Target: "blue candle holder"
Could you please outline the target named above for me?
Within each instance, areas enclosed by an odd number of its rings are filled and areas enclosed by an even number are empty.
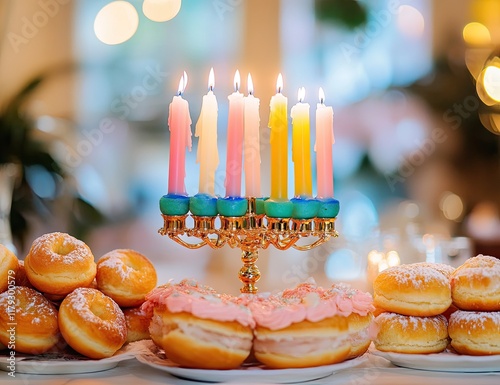
[[[223,198],[217,198],[217,209],[218,213],[222,216],[229,217],[239,217],[245,215],[247,211],[248,203],[248,199],[241,197],[227,197]]]
[[[189,196],[185,195],[173,194],[163,195],[160,199],[159,204],[161,213],[165,215],[171,215],[175,216],[188,214],[189,210],[189,204],[190,200]]]
[[[189,209],[192,214],[196,216],[215,216],[218,214],[217,207],[217,197],[207,194],[196,194],[190,198]]]
[[[337,199],[331,198],[317,198],[320,203],[319,209],[317,215],[318,218],[336,218],[339,212],[340,208],[339,202]]]
[[[293,204],[293,209],[292,218],[297,219],[310,219],[316,217],[320,208],[320,201],[316,199],[308,197],[297,197],[290,199]]]

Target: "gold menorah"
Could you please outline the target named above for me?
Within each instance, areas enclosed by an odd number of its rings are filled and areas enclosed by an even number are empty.
[[[220,215],[212,216],[197,216],[190,213],[183,215],[162,215],[165,225],[159,229],[159,234],[167,236],[179,244],[190,249],[197,249],[207,245],[216,250],[227,244],[232,248],[239,248],[242,252],[241,258],[243,265],[239,272],[239,278],[243,285],[240,292],[255,294],[259,290],[254,284],[260,279],[261,274],[256,264],[258,257],[259,249],[265,249],[270,245],[280,250],[286,250],[292,247],[298,250],[305,251],[316,247],[326,242],[332,237],[339,236],[334,226],[336,218],[316,218],[305,219],[283,218],[275,218],[256,213],[256,198],[248,198],[248,206],[245,215],[236,217],[229,217]],[[200,241],[192,244],[181,238],[184,236],[196,238]],[[312,242],[305,244],[297,244],[299,240],[307,237],[313,238]],[[187,226],[187,218],[192,217],[194,224],[191,228]]]

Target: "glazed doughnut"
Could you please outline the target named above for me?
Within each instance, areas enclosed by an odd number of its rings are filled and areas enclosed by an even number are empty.
[[[393,312],[405,315],[422,316],[432,316],[441,314],[448,309],[452,302],[451,295],[450,281],[448,277],[433,267],[423,264],[408,264],[391,267],[379,273],[375,279],[373,284],[374,294],[374,305],[389,312]]]
[[[354,291],[350,292],[344,287],[334,287],[327,289],[319,287],[312,281],[307,281],[268,298],[249,302],[248,306],[251,310],[256,323],[254,343],[254,354],[257,360],[271,368],[299,368],[333,364],[355,356],[363,350],[367,341],[357,333],[362,329],[362,325],[357,325],[353,317],[352,330],[349,329],[349,316],[358,313],[360,319],[369,315],[373,308],[370,294]],[[356,345],[351,352],[351,339]]]
[[[68,294],[78,287],[85,287],[91,284],[96,274],[96,265],[94,261],[94,257],[89,247],[83,242],[67,234],[55,232],[43,235],[35,239],[28,254],[25,259],[25,264],[26,274],[29,280],[34,287],[41,292],[58,296],[64,296]]]
[[[207,369],[231,369],[238,368],[250,354],[253,339],[252,328],[254,324],[252,316],[248,309],[235,303],[227,296],[218,294],[212,289],[189,280],[184,280],[179,283],[160,286],[147,295],[146,302],[141,306],[145,311],[154,311],[150,327],[151,337],[154,343],[164,350],[167,357],[174,362],[185,367]]]
[[[379,315],[374,319],[379,329],[374,342],[375,347],[381,351],[403,353],[421,354],[428,353],[436,353],[444,351],[448,344],[448,338],[447,321],[445,317],[441,315],[427,317],[407,316],[395,313],[387,312]]]
[[[481,311],[500,311],[500,260],[490,256],[479,255],[465,261],[463,264],[456,269],[451,278],[451,285],[453,304],[462,310]]]
[[[58,324],[58,313],[56,309],[42,294],[28,287],[16,286],[0,294],[0,342],[4,345],[15,351],[29,354],[39,354],[47,351],[57,344],[60,339]]]
[[[127,327],[123,312],[113,300],[98,290],[90,288],[77,288],[65,297],[59,308],[59,327],[62,335],[68,344],[76,351],[90,358],[97,359],[109,357],[122,347],[127,337]]]
[[[6,291],[9,285],[9,281],[13,281],[16,279],[16,275],[19,268],[19,263],[18,259],[13,252],[6,247],[0,243],[0,293]]]
[[[133,250],[123,249],[118,249],[107,253],[100,258],[97,263],[97,272],[96,277],[98,289],[110,297],[122,307],[133,307],[141,305],[145,299],[145,295],[151,291],[157,285],[157,276],[155,268],[148,258],[141,254]]]
[[[451,345],[459,354],[476,355],[489,355],[500,354],[500,312],[480,312],[462,311],[460,310],[453,313],[450,317],[448,329],[451,340]]]
[[[134,307],[130,308],[122,309],[125,317],[127,328],[127,342],[132,342],[150,338],[149,327],[153,313],[149,313],[140,307]]]

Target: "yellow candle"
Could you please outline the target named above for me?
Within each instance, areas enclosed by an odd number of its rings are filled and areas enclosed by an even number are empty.
[[[310,134],[309,111],[310,107],[308,103],[302,103],[305,96],[305,90],[303,87],[299,89],[298,96],[299,102],[291,108],[292,128],[292,158],[294,165],[295,197],[312,197],[312,172],[311,161]]]
[[[277,91],[276,95],[272,96],[270,103],[270,109],[269,126],[271,130],[270,137],[271,169],[271,191],[270,198],[274,200],[284,200],[288,199],[288,192],[287,188],[288,182],[288,128],[287,105],[287,98],[281,93],[283,86],[282,74],[279,74],[277,82]]]
[[[195,136],[199,138],[197,153],[197,161],[200,165],[199,193],[205,194],[214,195],[215,185],[215,173],[219,163],[219,159],[217,145],[217,128],[218,106],[216,98],[213,92],[214,84],[214,74],[212,68],[209,75],[209,90],[207,94],[203,96],[202,109],[196,127]]]

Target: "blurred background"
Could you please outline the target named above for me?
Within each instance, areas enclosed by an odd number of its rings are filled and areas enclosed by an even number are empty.
[[[269,195],[269,100],[276,91],[276,77],[281,71],[290,107],[296,103],[298,87],[304,87],[312,112],[318,100],[318,87],[324,88],[327,105],[333,105],[335,141],[333,151],[335,195],[342,207],[335,225],[341,236],[309,252],[266,250],[260,252],[260,291],[282,289],[312,276],[321,284],[341,281],[369,291],[374,274],[390,265],[420,261],[438,261],[458,266],[465,259],[479,253],[500,256],[500,27],[500,0],[182,0],[22,0],[0,1],[0,240],[24,258],[34,238],[49,231],[65,231],[87,242],[96,258],[115,248],[132,248],[148,256],[159,270],[159,283],[191,277],[228,292],[237,293],[240,286],[237,275],[240,265],[240,251],[232,248],[188,250],[157,233],[163,223],[157,204],[167,189],[169,153],[168,108],[184,70],[190,78],[184,96],[189,101],[193,133],[212,66],[215,73],[215,94],[219,102],[218,141],[220,164],[216,175],[224,174],[229,93],[233,92],[233,73],[240,70],[245,95],[247,72],[252,74],[256,97],[260,98],[262,194]],[[195,162],[197,139],[193,137],[193,151],[187,154],[186,192],[197,194],[199,165]],[[214,192],[223,196],[224,187],[220,177]]]

